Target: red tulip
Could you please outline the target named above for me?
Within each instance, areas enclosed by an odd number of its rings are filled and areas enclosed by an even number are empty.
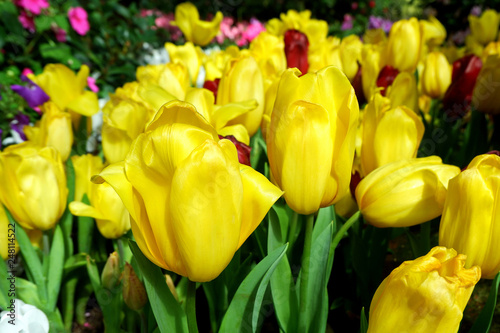
[[[383,88],[380,92],[382,96],[385,96],[386,89],[392,84],[399,73],[399,71],[395,68],[391,66],[387,65],[383,67],[378,76],[377,79],[376,83],[377,87],[381,87]]]
[[[250,166],[250,157],[251,147],[237,140],[234,136],[230,135],[224,137],[220,135],[219,134],[219,139],[227,139],[231,141],[236,147],[237,150],[239,163],[244,164]]]
[[[482,67],[482,62],[480,58],[471,54],[457,60],[453,63],[452,81],[443,98],[443,105],[445,112],[450,118],[455,119],[463,117],[469,108],[471,102],[473,90],[479,73]]]
[[[307,73],[309,67],[308,58],[308,53],[309,43],[306,35],[298,30],[287,30],[284,37],[285,47],[285,53],[287,61],[287,67],[290,68],[296,67],[300,70],[302,74]]]
[[[220,78],[216,78],[216,79],[212,81],[208,80],[205,81],[203,87],[204,88],[209,90],[213,92],[214,96],[214,103],[216,103],[217,99],[217,93],[220,80]]]

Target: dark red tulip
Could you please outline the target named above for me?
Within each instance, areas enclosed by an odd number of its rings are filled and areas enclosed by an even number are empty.
[[[367,102],[364,93],[362,83],[362,70],[361,66],[360,66],[357,73],[356,74],[351,83],[354,89],[358,102],[360,106]]]
[[[391,66],[387,65],[387,66],[383,67],[378,76],[377,79],[376,83],[377,87],[381,87],[383,88],[380,92],[382,96],[385,96],[387,88],[387,87],[391,86],[395,79],[399,73],[399,71],[395,68]]]
[[[205,81],[203,87],[204,88],[209,90],[213,92],[214,96],[214,101],[216,104],[217,98],[217,93],[220,80],[220,78],[216,78],[216,79],[212,81],[208,80]]]
[[[473,90],[479,73],[482,67],[482,62],[480,58],[474,55],[468,55],[457,60],[453,64],[452,81],[443,98],[443,107],[446,114],[450,119],[456,119],[461,118],[466,114],[471,102]]]
[[[355,199],[355,191],[357,187],[361,180],[360,172],[356,171],[351,176],[350,187],[350,191],[353,198]]]
[[[284,38],[285,46],[284,48],[287,61],[287,67],[290,68],[296,67],[300,70],[302,74],[307,73],[309,67],[308,58],[308,53],[309,43],[306,35],[298,30],[286,30]]]
[[[230,135],[224,137],[220,135],[219,134],[219,139],[227,139],[231,141],[236,147],[237,148],[238,156],[239,163],[244,164],[250,166],[250,157],[251,147],[237,140],[234,136]]]

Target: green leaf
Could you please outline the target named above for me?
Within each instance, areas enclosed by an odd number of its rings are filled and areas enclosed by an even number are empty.
[[[71,57],[71,48],[69,45],[58,43],[54,45],[48,44],[44,44],[40,45],[40,52],[42,57],[46,59],[52,59],[66,64],[68,59]]]
[[[62,232],[61,227],[57,225],[54,231],[54,235],[49,258],[48,284],[47,288],[48,294],[48,303],[47,307],[53,311],[55,309],[59,294],[61,283],[64,265],[64,259],[65,255],[64,246],[64,241]]]
[[[94,229],[95,224],[93,218],[82,216],[78,216],[78,248],[80,253],[90,253],[91,246],[92,242],[92,236]],[[88,200],[87,194],[84,194],[82,201],[85,204],[90,205],[89,198]]]
[[[296,293],[295,286],[288,258],[285,256],[279,263],[271,277],[270,283],[272,296],[278,322],[282,331],[290,333],[296,331],[297,327],[298,299]],[[269,221],[268,244],[268,251],[273,250],[284,244],[286,239],[287,228],[283,230],[283,223],[288,229],[288,216],[284,207],[275,204],[268,214]]]
[[[22,255],[26,264],[26,267],[29,271],[35,283],[38,287],[39,295],[41,300],[47,300],[46,278],[43,273],[42,264],[35,250],[32,245],[30,240],[26,233],[21,226],[14,221],[12,216],[6,207],[5,209],[9,222],[16,225],[16,238],[18,242],[20,249]]]
[[[161,332],[188,332],[186,313],[185,313],[170,291],[166,283],[165,276],[162,274],[161,269],[152,263],[144,256],[135,242],[129,240],[129,245],[133,254],[137,261],[144,278],[144,282],[150,303]]]
[[[10,301],[10,295],[8,298],[10,286],[10,281],[8,280],[7,263],[2,260],[2,262],[0,262],[0,309],[5,310],[8,305]]]
[[[43,15],[39,15],[41,16],[36,16],[34,19],[35,26],[38,33],[41,33],[47,30],[50,30],[52,21],[50,17]]]
[[[73,216],[67,206],[59,223],[63,234],[65,253],[66,257],[70,257],[74,252],[73,240],[72,240]],[[68,193],[67,202],[68,204],[74,200],[75,184],[75,173],[71,158],[68,158],[66,162],[66,169],[67,181]]]
[[[86,266],[87,260],[87,254],[80,253],[67,258],[64,264],[64,271],[63,275],[66,276],[76,269],[81,267]]]
[[[36,306],[42,310],[43,306],[40,300],[39,295],[39,288],[33,283],[27,280],[20,278],[16,278],[16,298],[20,299],[26,303]]]
[[[364,306],[361,311],[360,320],[360,333],[366,333],[368,329],[368,322],[365,313],[365,311]]]
[[[263,259],[250,273],[241,284],[231,302],[222,322],[219,333],[228,332],[248,332],[251,328],[254,333],[257,328],[259,314],[262,302],[262,295],[275,268],[286,252],[288,244],[286,244],[276,249]]]
[[[57,15],[54,17],[54,21],[59,27],[67,32],[68,32],[70,28],[68,20],[66,16],[64,15]]]
[[[484,307],[475,322],[469,333],[480,333],[489,332],[492,322],[496,307],[497,298],[498,294],[498,290],[500,282],[500,273],[498,273],[493,280],[488,298],[486,303]]]

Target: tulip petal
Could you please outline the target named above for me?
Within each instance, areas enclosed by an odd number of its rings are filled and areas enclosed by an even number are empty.
[[[246,127],[240,124],[229,126],[224,127],[219,130],[218,129],[218,134],[224,137],[230,135],[234,136],[238,141],[248,145],[250,144],[250,139]]]
[[[226,140],[221,140],[218,145],[215,141],[207,140],[204,144],[194,150],[190,156],[180,164],[175,172],[172,182],[172,194],[170,200],[170,207],[175,226],[173,229],[182,260],[186,267],[190,280],[200,282],[211,280],[218,276],[229,263],[238,247],[240,235],[242,212],[243,184],[239,172],[240,165],[237,159],[236,149],[232,143]]]
[[[240,165],[240,171],[243,183],[243,203],[244,211],[242,215],[242,222],[238,249],[243,243],[258,226],[274,203],[284,194],[279,188],[275,186],[264,176],[250,167],[245,165]]]
[[[258,105],[257,100],[246,100],[248,101],[230,103],[222,106],[216,106],[215,112],[213,114],[213,118],[215,122],[214,126],[217,130],[223,127],[230,121],[241,115],[245,114],[255,109]]]
[[[170,94],[165,90],[158,85],[150,84],[139,84],[137,92],[139,96],[155,110],[159,110],[162,105],[176,99],[175,97]]]
[[[70,110],[82,115],[89,117],[95,114],[99,111],[99,105],[97,95],[96,93],[89,91],[84,91],[80,95],[73,99],[66,107]]]
[[[69,209],[73,215],[91,217],[95,219],[102,219],[106,217],[99,211],[95,208],[82,202],[74,201],[69,204]]]

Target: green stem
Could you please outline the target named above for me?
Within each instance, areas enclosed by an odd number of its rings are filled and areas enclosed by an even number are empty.
[[[48,231],[44,231],[46,232],[43,232],[42,240],[43,244],[43,250],[44,256],[46,256],[48,257],[50,253],[50,243]]]
[[[294,243],[296,239],[296,234],[298,217],[298,213],[294,212],[293,213],[290,223],[290,227],[289,231],[288,240],[290,244],[290,249]]]
[[[123,270],[125,265],[124,250],[122,238],[121,237],[117,239],[117,244],[119,260],[120,265],[120,269]]]
[[[191,282],[193,281],[188,280],[186,300],[186,312],[188,324],[189,333],[198,333],[198,329],[196,317],[196,282]]]
[[[138,311],[138,312],[140,316],[141,322],[141,333],[147,333],[147,319],[145,314],[143,310],[142,309]]]
[[[361,213],[358,211],[349,218],[346,222],[339,230],[336,234],[332,242],[331,249],[335,249],[347,231],[359,218]]]
[[[306,224],[304,244],[302,259],[302,265],[300,274],[300,295],[299,318],[299,331],[308,331],[308,327],[310,323],[304,322],[302,321],[307,318],[306,313],[308,310],[308,283],[310,271],[311,253],[312,238],[314,221],[314,214],[312,214],[307,216],[306,220]]]

